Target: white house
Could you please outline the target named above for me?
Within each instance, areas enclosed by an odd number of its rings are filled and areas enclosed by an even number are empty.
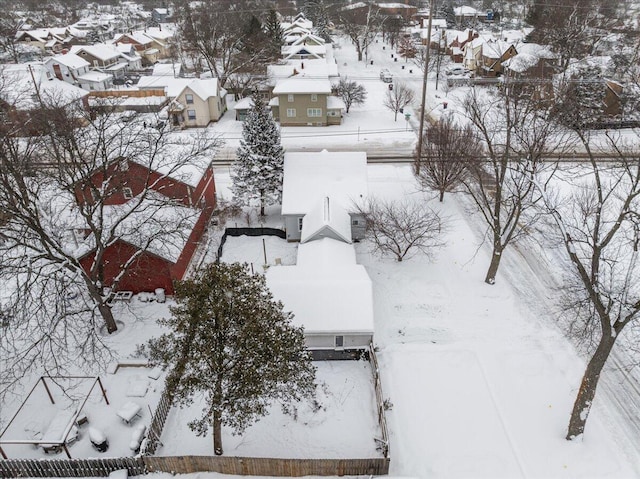
[[[348,240],[361,240],[364,236],[364,218],[356,212],[355,205],[365,201],[368,193],[367,182],[367,160],[365,152],[330,152],[324,150],[316,153],[308,152],[286,152],[284,159],[284,172],[282,202],[282,215],[285,221],[285,227],[288,241],[308,241],[308,236],[318,231],[319,209],[327,207],[332,229],[340,228],[340,236],[348,236]],[[350,220],[350,232],[345,233],[343,227],[338,225],[337,221],[342,213],[336,212],[338,204],[346,211]],[[314,227],[305,228],[305,222],[313,221]]]

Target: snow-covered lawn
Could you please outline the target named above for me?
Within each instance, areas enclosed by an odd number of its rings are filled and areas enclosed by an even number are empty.
[[[380,453],[376,451],[374,437],[381,437],[377,423],[375,399],[371,371],[368,361],[328,361],[317,363],[317,409],[307,403],[298,403],[296,414],[284,414],[279,405],[272,405],[269,414],[247,429],[242,435],[234,436],[229,429],[223,428],[223,444],[225,455],[251,457],[302,458],[360,458],[379,457]],[[213,451],[211,429],[206,436],[196,437],[187,425],[190,420],[200,417],[201,405],[197,399],[193,405],[185,409],[173,408],[168,418],[162,438],[163,446],[156,453],[161,456],[176,455],[211,455]]]

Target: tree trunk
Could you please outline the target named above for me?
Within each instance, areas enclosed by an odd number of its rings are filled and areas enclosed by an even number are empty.
[[[490,265],[485,278],[485,283],[492,285],[495,284],[495,279],[499,266],[502,256],[502,249],[498,248],[494,246],[494,250],[493,251]]]
[[[397,121],[397,116],[398,112],[396,109],[394,116],[394,121]]]
[[[220,411],[214,410],[213,417],[213,431],[214,453],[219,456],[223,454],[222,439],[221,430],[222,426],[221,421],[221,416]]]
[[[261,190],[260,193],[260,202],[261,200],[260,207],[260,216],[263,217],[265,216],[265,195],[264,190]]]
[[[101,316],[106,326],[108,334],[111,334],[117,330],[117,325],[115,320],[111,309],[104,301],[100,293],[94,284],[89,280],[85,278],[85,283],[89,291],[90,296],[97,306]]]
[[[602,370],[608,358],[615,343],[616,336],[606,335],[601,338],[597,348],[587,366],[573,407],[568,428],[566,439],[571,440],[578,438],[583,434],[590,409],[591,409]]]
[[[117,330],[117,325],[115,320],[111,309],[108,305],[103,302],[101,302],[98,306],[101,315],[106,325],[108,333],[111,334]]]
[[[441,190],[439,196],[439,202],[441,202],[442,203],[444,199],[445,191],[443,190]]]

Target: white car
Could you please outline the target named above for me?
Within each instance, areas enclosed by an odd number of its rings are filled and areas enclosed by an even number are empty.
[[[391,72],[390,73],[388,69],[382,69],[380,72],[380,78],[383,82],[387,83],[391,83],[393,80],[393,76]]]
[[[461,66],[455,66],[447,68],[446,73],[447,76],[465,76],[469,74],[470,74],[469,70]]]

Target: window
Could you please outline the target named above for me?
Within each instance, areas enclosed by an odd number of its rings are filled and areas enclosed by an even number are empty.
[[[298,227],[299,231],[302,231],[303,223],[303,218],[301,217],[299,218],[298,219]]]
[[[293,94],[289,94],[288,97],[288,102],[294,102],[294,96]]]
[[[196,120],[196,110],[187,110],[188,120]]]
[[[322,109],[318,108],[308,108],[307,111],[307,116],[310,117],[321,117],[322,115]]]
[[[359,224],[360,224],[358,219],[353,219],[352,222],[352,226],[359,226]]]
[[[131,188],[127,187],[123,187],[123,197],[124,195],[125,199],[129,199],[133,198],[133,194]]]
[[[317,102],[318,99],[317,94],[311,94],[311,101],[313,102]]]
[[[337,336],[335,336],[335,347],[338,348],[342,348],[344,344],[344,337],[341,335]]]
[[[186,103],[189,104],[193,104],[194,102],[193,95],[191,94],[187,94],[185,95],[186,99]]]
[[[287,117],[292,118],[292,117],[296,117],[296,109],[287,109]]]

